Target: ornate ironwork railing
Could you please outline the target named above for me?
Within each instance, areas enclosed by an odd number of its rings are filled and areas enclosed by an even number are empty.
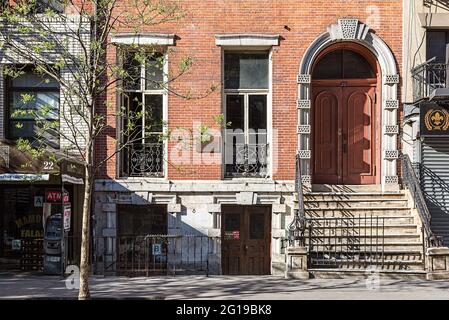
[[[448,65],[444,63],[434,63],[435,58],[434,58],[412,69],[413,89],[413,97],[415,102],[428,98],[435,89],[446,88],[448,84],[447,74]]]
[[[125,148],[122,152],[123,159],[122,166],[122,175],[130,177],[163,177],[164,147],[163,143],[147,143],[145,144],[133,144]]]
[[[309,228],[308,241],[308,250],[309,254],[308,259],[309,268],[366,268],[372,266],[382,269],[385,265],[385,261],[388,256],[385,251],[385,217],[380,217],[366,214],[355,217],[346,217],[314,218],[308,219]]]
[[[178,235],[152,234],[151,235],[133,236],[105,237],[99,238],[98,241],[103,249],[103,269],[105,272],[114,271],[120,275],[135,276],[170,275],[183,274],[209,274],[209,256],[213,253],[214,247],[214,238],[203,235]]]
[[[226,159],[233,162],[226,164],[226,177],[266,177],[268,174],[268,156],[269,144],[234,144],[232,147],[232,155],[227,155]]]
[[[422,221],[425,233],[425,243],[426,247],[435,247],[442,246],[442,239],[436,236],[433,232],[431,228],[431,215],[426,203],[424,196],[421,189],[421,186],[417,177],[413,166],[408,155],[403,153],[401,156],[401,165],[403,176],[404,184],[410,191],[415,203],[416,208]]]
[[[298,153],[296,156],[295,181],[295,189],[297,206],[294,210],[294,216],[293,220],[289,226],[288,230],[289,234],[289,240],[291,246],[297,244],[301,246],[305,246],[305,237],[306,223],[307,221],[305,216],[304,199],[302,187],[302,180],[300,158]]]

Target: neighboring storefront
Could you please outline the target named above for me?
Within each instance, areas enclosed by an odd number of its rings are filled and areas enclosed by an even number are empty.
[[[60,214],[65,242],[62,261],[66,264],[76,263],[79,259],[80,227],[80,222],[83,194],[83,166],[74,160],[63,159],[55,162],[47,154],[38,160],[33,159],[19,151],[13,144],[1,142],[0,163],[0,269],[28,271],[43,271],[45,254],[44,243],[46,225],[50,218]]]
[[[420,111],[420,132],[421,142],[420,153],[421,159],[420,172],[422,188],[430,211],[432,216],[432,228],[435,233],[442,237],[445,245],[449,245],[449,105],[446,100],[437,102],[422,102],[419,107]]]

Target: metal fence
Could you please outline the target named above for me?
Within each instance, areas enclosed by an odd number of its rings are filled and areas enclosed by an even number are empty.
[[[123,236],[114,238],[108,237],[102,238],[103,244],[103,263],[105,272],[112,271],[119,275],[134,276],[168,275],[183,274],[209,274],[209,255],[214,252],[214,244],[213,239],[207,236],[189,235],[147,235],[143,236]]]
[[[308,227],[309,268],[349,268],[360,267],[365,268],[372,265],[382,268],[384,266],[385,254],[385,218],[370,215],[355,217],[319,218],[308,219]]]

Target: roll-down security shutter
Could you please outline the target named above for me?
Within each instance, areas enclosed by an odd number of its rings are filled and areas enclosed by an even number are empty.
[[[426,138],[422,144],[422,154],[421,183],[432,218],[432,230],[438,235],[443,237],[445,246],[449,245],[449,138]]]

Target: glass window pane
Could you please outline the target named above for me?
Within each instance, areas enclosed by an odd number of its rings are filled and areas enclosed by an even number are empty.
[[[141,90],[141,63],[136,58],[136,52],[129,52],[124,55],[123,68],[126,73],[126,75],[123,80],[123,86],[125,90]]]
[[[159,89],[163,88],[163,56],[159,54],[153,57],[149,57],[146,63],[145,68],[145,75],[146,83],[145,88],[146,90]]]
[[[154,132],[161,132],[162,134],[163,128],[163,95],[145,95],[145,130],[147,133]]]
[[[59,116],[59,92],[12,92],[11,105],[11,117],[15,119],[31,119],[40,118],[44,119],[58,120]],[[19,110],[24,112],[22,113],[18,113]]]
[[[264,223],[264,214],[250,214],[249,221],[250,219],[249,226],[249,238],[252,239],[263,239],[265,238],[264,231],[265,228]]]
[[[54,148],[59,148],[59,135],[57,130],[48,129],[44,132],[40,129],[42,124],[34,121],[24,120],[18,121],[9,121],[9,133],[11,139],[17,139],[21,138],[26,139],[31,142],[35,141],[38,138],[45,144]]]
[[[326,55],[321,59],[319,61],[314,68],[313,75],[314,79],[343,79],[342,66],[342,50],[337,50],[332,52],[331,52]]]
[[[125,93],[126,97],[128,97],[124,100],[128,102],[127,108],[127,112],[126,116],[124,120],[124,133],[125,141],[129,141],[135,143],[141,143],[142,131],[142,117],[143,119],[142,110],[142,93]]]
[[[267,126],[267,95],[249,95],[249,129],[254,131],[254,133],[259,132],[257,131],[263,130],[263,132],[266,132]]]
[[[241,234],[241,215],[239,214],[234,214],[236,213],[230,214],[228,213],[224,215],[224,234],[223,236],[224,240],[240,240]]]
[[[51,77],[44,75],[38,74],[31,72],[27,72],[19,76],[11,79],[11,83],[13,87],[30,88],[59,88],[59,83]]]
[[[337,50],[327,54],[322,58],[319,61],[314,68],[313,75],[313,79],[358,79],[375,78],[376,76],[371,66],[362,55],[350,50]]]
[[[224,71],[225,89],[268,89],[268,66],[269,68],[268,59],[268,53],[265,52],[261,53],[225,53],[225,66]]]
[[[436,58],[435,62],[440,63],[446,63],[446,47],[448,43],[447,38],[447,33],[444,31],[426,31],[427,43],[427,61],[434,57]]]
[[[244,95],[226,95],[226,122],[230,124],[229,129],[239,129],[244,130]]]
[[[353,51],[347,50],[343,50],[343,64],[344,68],[343,73],[344,78],[349,79],[355,79],[376,78],[375,74],[367,60],[361,55]]]

